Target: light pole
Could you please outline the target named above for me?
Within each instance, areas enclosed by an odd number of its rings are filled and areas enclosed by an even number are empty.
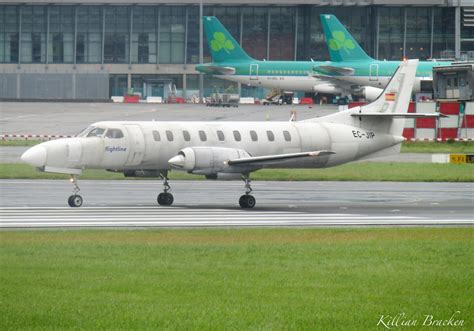
[[[202,20],[203,16],[203,5],[202,0],[200,0],[199,5],[199,63],[203,65],[203,24]],[[199,103],[203,103],[203,75],[200,71],[199,76]]]

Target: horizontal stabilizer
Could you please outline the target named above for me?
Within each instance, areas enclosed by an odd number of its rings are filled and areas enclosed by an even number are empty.
[[[236,70],[234,67],[224,66],[203,65],[199,65],[197,69],[199,71],[204,72],[210,74],[216,74],[231,75],[235,74]]]
[[[322,66],[317,66],[313,68],[313,71],[320,73],[324,75],[333,75],[346,76],[350,76],[354,75],[354,69],[349,67],[340,67],[328,65],[320,65]]]
[[[285,154],[280,154],[264,156],[242,158],[233,160],[229,160],[227,163],[230,165],[241,165],[259,163],[263,164],[277,161],[281,161],[298,158],[305,157],[315,157],[333,154],[335,153],[331,151],[312,151],[310,152],[291,153]]]
[[[447,115],[440,113],[384,113],[372,112],[370,113],[367,112],[363,113],[355,113],[351,114],[351,116],[356,117],[376,117],[397,118],[429,118],[448,117]]]

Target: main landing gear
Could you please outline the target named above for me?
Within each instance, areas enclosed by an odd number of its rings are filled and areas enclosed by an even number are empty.
[[[163,185],[163,191],[165,192],[160,193],[157,197],[157,201],[159,205],[168,206],[172,205],[174,198],[172,194],[167,192],[171,189],[171,188],[168,182],[167,172],[165,172],[160,175],[163,180],[164,180]]]
[[[83,200],[81,196],[77,194],[80,190],[80,189],[77,183],[77,179],[76,175],[71,175],[70,180],[74,187],[73,190],[73,195],[71,195],[68,199],[68,203],[70,207],[81,207],[83,202]]]
[[[246,193],[240,197],[239,202],[240,207],[245,209],[249,209],[254,207],[256,203],[256,199],[251,195],[252,190],[250,182],[252,182],[251,181],[248,174],[244,174],[242,177],[245,183]]]

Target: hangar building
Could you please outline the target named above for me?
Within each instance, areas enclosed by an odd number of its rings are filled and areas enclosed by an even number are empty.
[[[202,87],[198,74],[194,69],[202,54],[203,62],[211,61],[206,44],[200,43],[199,28],[200,3],[194,0],[28,0],[0,1],[0,99],[57,99],[98,100],[126,94],[132,88],[143,96],[165,96],[173,92],[185,98],[194,95],[209,95],[215,89],[238,89],[242,96],[258,96],[265,92],[246,86],[241,86],[204,75]],[[250,54],[257,59],[278,60],[329,60],[319,17],[321,13],[333,13],[344,23],[369,54],[375,58],[389,60],[407,58],[465,59],[474,57],[474,0],[296,0],[292,1],[274,0],[208,0],[203,3],[203,15],[216,15]]]

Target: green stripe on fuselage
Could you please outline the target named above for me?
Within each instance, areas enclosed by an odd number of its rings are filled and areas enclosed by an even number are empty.
[[[235,75],[251,75],[251,64],[252,65],[258,65],[258,71],[255,66],[252,68],[252,75],[279,76],[306,76],[318,73],[317,68],[321,66],[329,66],[343,68],[350,68],[354,69],[354,73],[351,77],[366,77],[372,75],[391,77],[401,62],[399,61],[379,61],[375,60],[371,61],[339,62],[321,61],[258,61],[253,61],[223,62],[197,65],[196,69],[201,72],[217,75],[222,75],[219,73],[206,70],[206,66],[221,67],[228,67],[235,68]],[[418,77],[431,77],[433,67],[450,65],[450,62],[443,62],[421,61],[419,64],[416,75]],[[340,76],[342,75],[326,73],[327,76]]]

